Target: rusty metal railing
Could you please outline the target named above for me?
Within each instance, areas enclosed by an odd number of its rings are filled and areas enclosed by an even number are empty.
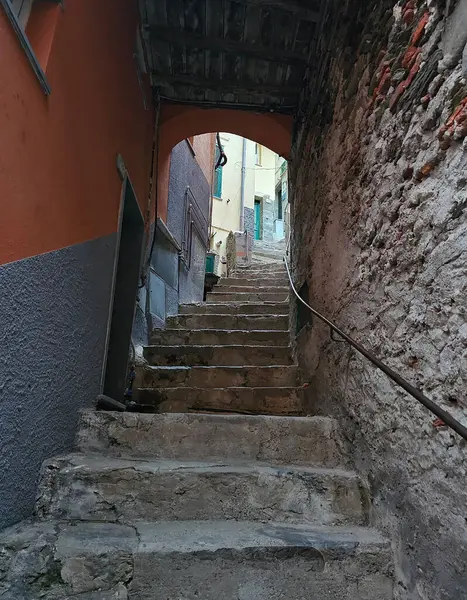
[[[296,289],[293,283],[289,265],[285,255],[284,260],[291,288],[299,301],[311,311],[311,313],[317,317],[329,327],[332,332],[336,333],[352,347],[371,362],[375,366],[382,371],[394,382],[402,388],[442,421],[446,425],[460,435],[463,439],[467,440],[467,428],[463,425],[451,415],[426,396],[417,388],[413,386],[392,369],[380,360],[371,352],[364,348],[363,346],[353,339],[320,313],[314,309],[301,298]]]

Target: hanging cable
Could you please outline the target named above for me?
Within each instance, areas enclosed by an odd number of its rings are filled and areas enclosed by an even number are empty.
[[[216,162],[215,169],[218,169],[219,167],[223,167],[227,164],[228,160],[226,155],[223,150],[220,139],[220,135],[219,131],[216,135],[216,138],[217,144],[219,151],[219,156]]]

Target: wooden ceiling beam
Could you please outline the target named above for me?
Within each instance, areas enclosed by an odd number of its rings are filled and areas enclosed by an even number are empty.
[[[243,80],[238,81],[218,80],[212,80],[207,78],[197,77],[187,74],[165,75],[152,74],[151,79],[152,85],[159,86],[169,85],[173,87],[179,85],[185,85],[201,89],[222,93],[226,93],[262,95],[268,95],[283,98],[288,98],[298,96],[302,86],[274,85],[275,84],[248,82]]]
[[[228,108],[238,110],[248,110],[261,113],[275,113],[280,114],[295,115],[296,111],[296,104],[278,105],[270,103],[264,104],[256,104],[254,103],[242,104],[238,102],[223,100],[213,100],[191,99],[188,101],[174,97],[165,97],[163,101],[173,104],[190,104],[191,106],[195,106],[215,108]]]
[[[221,38],[216,38],[208,37],[195,33],[183,31],[172,27],[166,27],[153,25],[149,25],[148,28],[155,40],[162,41],[175,45],[214,51],[233,53],[237,55],[247,56],[272,62],[284,63],[293,66],[305,66],[307,62],[307,56],[282,49],[268,48],[263,46]]]
[[[318,23],[320,16],[320,1],[316,0],[311,4],[315,4],[315,8],[310,8],[304,7],[302,3],[300,3],[296,0],[236,0],[239,2],[246,5],[256,6],[268,10],[280,9],[292,14],[300,19]],[[328,0],[321,0],[321,2],[325,2]]]

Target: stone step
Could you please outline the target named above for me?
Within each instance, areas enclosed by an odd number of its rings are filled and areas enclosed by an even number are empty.
[[[217,365],[221,366],[262,365],[289,365],[293,363],[290,346],[255,346],[233,345],[226,346],[218,345],[182,345],[170,346],[152,345],[144,348],[144,356],[150,365],[168,366],[183,365],[192,366],[196,365],[205,366]]]
[[[155,367],[148,366],[140,369],[135,382],[138,387],[196,387],[200,388],[251,387],[293,387],[298,385],[298,368],[294,365],[287,365],[277,366],[219,366],[205,367],[201,366],[187,367],[165,367],[161,366]]]
[[[302,523],[328,525],[351,523],[355,525],[367,524],[369,501],[367,488],[355,473],[346,470],[290,466],[275,466],[253,463],[228,465],[214,462],[172,461],[146,461],[73,454],[49,460],[43,465],[35,514],[43,518],[50,518],[93,521],[130,522],[141,520],[148,521],[232,520],[268,521],[280,520],[285,523]]]
[[[230,292],[216,291],[207,293],[207,303],[237,302],[244,303],[252,302],[256,303],[264,301],[277,302],[283,302],[287,300],[289,296],[288,289],[282,292],[252,292],[248,293],[242,292]]]
[[[257,260],[259,262],[263,262],[263,260],[268,259],[273,261],[278,264],[282,263],[285,252],[281,251],[276,252],[266,249],[254,249],[252,257],[253,263]]]
[[[240,304],[242,303],[229,302],[231,303],[213,304],[206,303],[179,305],[179,314],[219,314],[223,312],[230,314],[252,314],[289,314],[289,302],[265,302]]]
[[[190,388],[158,388],[138,389],[135,398],[142,404],[155,407],[155,412],[183,413],[192,411],[209,412],[236,412],[249,414],[290,415],[303,415],[303,389],[294,387],[287,388],[267,387],[232,387],[230,388],[210,388],[206,389]]]
[[[219,521],[137,522],[130,524],[87,522],[67,523],[51,521],[37,525],[21,524],[2,533],[2,599],[7,600],[36,600],[44,597],[57,600],[178,600],[273,600],[389,600],[393,598],[391,545],[378,532],[362,527],[324,526],[318,527],[277,523],[258,523],[246,521]]]
[[[217,288],[222,287],[236,286],[247,287],[253,287],[257,286],[264,287],[278,287],[276,286],[288,287],[289,281],[286,274],[280,275],[264,277],[259,274],[255,277],[237,277],[239,276],[231,277],[221,278],[216,286]]]
[[[167,327],[171,329],[218,329],[241,330],[277,330],[284,331],[288,330],[289,320],[288,314],[278,315],[240,315],[226,314],[225,309],[222,314],[187,314],[169,317],[166,318]]]
[[[243,277],[248,277],[252,274],[263,274],[273,276],[277,274],[283,274],[287,275],[287,271],[283,261],[271,263],[261,262],[257,262],[253,261],[251,266],[246,268],[238,268],[231,272],[230,276]]]
[[[249,267],[238,267],[231,272],[234,274],[245,274],[258,271],[264,272],[277,273],[286,273],[286,268],[283,260],[277,261],[268,261],[261,260],[255,261],[254,259]]]
[[[273,346],[281,346],[288,345],[290,341],[290,332],[265,330],[260,331],[202,330],[180,330],[160,329],[154,330],[151,336],[151,344],[172,345],[239,345],[252,346],[265,344]]]
[[[214,293],[218,292],[221,293],[231,293],[260,294],[265,293],[288,294],[289,288],[287,285],[263,286],[258,283],[247,286],[228,285],[220,286],[215,286],[213,290]]]
[[[326,417],[299,417],[193,414],[146,414],[99,411],[89,409],[81,411],[77,440],[78,451],[118,456],[200,460],[257,461],[279,464],[290,464],[326,467],[343,466],[343,441],[336,420]]]

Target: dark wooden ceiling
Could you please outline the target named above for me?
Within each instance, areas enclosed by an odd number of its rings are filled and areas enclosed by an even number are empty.
[[[162,97],[174,101],[204,105],[245,108],[286,113],[294,113],[298,104],[300,91],[309,66],[313,61],[313,52],[328,0],[140,0],[143,24],[143,34],[147,51],[152,84]]]

